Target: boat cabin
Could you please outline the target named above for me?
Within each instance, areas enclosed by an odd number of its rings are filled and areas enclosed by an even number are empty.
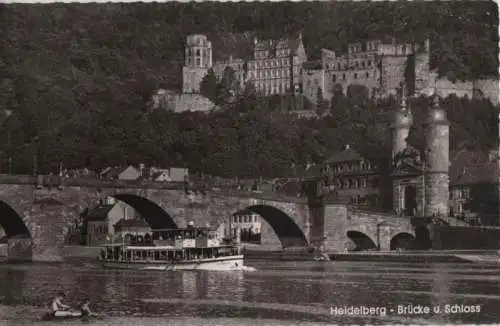
[[[219,257],[235,255],[239,254],[239,248],[230,243],[221,240],[217,232],[209,227],[168,229],[151,230],[153,232],[142,234],[122,234],[122,243],[106,244],[101,254],[101,258],[105,260],[133,262],[150,261],[169,261],[169,262],[211,259]]]

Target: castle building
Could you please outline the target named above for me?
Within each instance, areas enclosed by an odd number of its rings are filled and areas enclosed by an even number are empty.
[[[217,82],[221,81],[224,75],[224,71],[229,67],[234,71],[235,77],[236,80],[240,89],[244,89],[246,76],[245,71],[245,61],[240,58],[234,58],[231,54],[228,61],[216,61],[213,68],[215,76],[216,76]]]
[[[406,83],[411,93],[420,92],[426,89],[430,72],[429,63],[429,39],[422,44],[399,44],[393,38],[392,42],[384,42],[380,40],[373,40],[365,42],[350,43],[347,47],[347,52],[339,55],[335,51],[322,49],[321,60],[316,64],[305,68],[302,78],[306,89],[305,94],[311,101],[316,102],[317,94],[317,88],[321,88],[324,99],[330,99],[334,92],[335,87],[341,87],[345,94],[349,85],[362,85],[367,88],[370,96],[386,96],[390,94],[395,94],[402,83]],[[310,85],[315,85],[312,89]]]
[[[212,44],[205,35],[198,35],[188,35],[185,50],[185,63],[183,69],[183,93],[187,94],[192,93],[199,93],[200,88],[200,84],[203,78],[207,74],[208,69],[212,68]]]
[[[302,39],[302,35],[300,32],[296,39],[261,40],[254,38],[254,48],[253,59],[248,62],[248,72],[247,81],[252,82],[258,92],[263,95],[285,94],[291,91],[296,92],[300,91],[302,68],[303,63],[307,61],[307,57]]]

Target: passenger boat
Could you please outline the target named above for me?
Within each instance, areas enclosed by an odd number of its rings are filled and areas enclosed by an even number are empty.
[[[117,268],[147,270],[231,270],[243,268],[244,259],[240,246],[230,240],[220,239],[216,232],[207,227],[203,228],[190,226],[186,228],[153,230],[143,235],[128,234],[121,237],[123,242],[103,245],[100,258],[105,268]]]

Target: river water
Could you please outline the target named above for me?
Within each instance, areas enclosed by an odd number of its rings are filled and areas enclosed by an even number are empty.
[[[92,262],[77,261],[58,265],[42,264],[0,264],[0,325],[49,325],[40,319],[54,295],[63,289],[67,294],[67,303],[74,304],[86,297],[90,297],[92,309],[103,315],[103,319],[84,323],[86,325],[288,325],[414,323],[500,323],[500,267],[468,264],[436,264],[365,262],[292,262],[248,261],[247,265],[254,267],[256,271],[229,271],[225,272],[195,271],[144,272],[102,269]],[[84,322],[64,321],[56,324],[76,325]],[[344,314],[342,308],[347,308],[349,315]]]

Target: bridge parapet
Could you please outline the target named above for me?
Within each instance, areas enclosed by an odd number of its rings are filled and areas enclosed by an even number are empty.
[[[264,192],[266,193],[259,192],[239,190],[217,190],[210,193],[215,196],[220,196],[242,198],[247,198],[264,201],[291,202],[289,203],[307,204],[307,198],[303,197],[289,196],[275,193],[271,192]]]

